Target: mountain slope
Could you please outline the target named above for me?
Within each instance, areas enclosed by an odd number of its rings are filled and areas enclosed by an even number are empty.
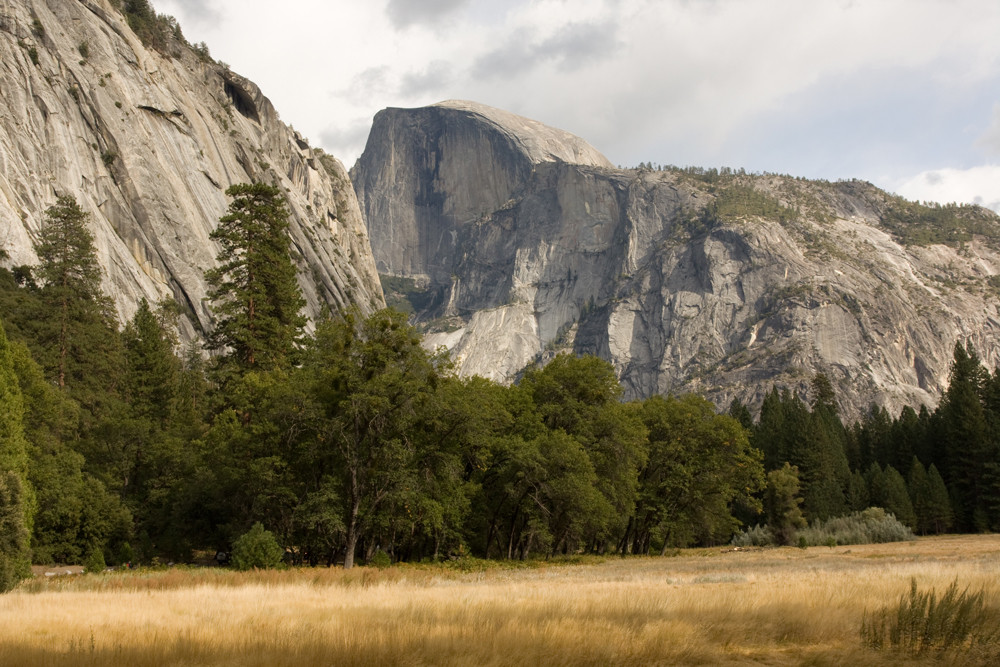
[[[805,394],[815,372],[829,374],[848,416],[857,416],[873,401],[896,411],[903,405],[935,404],[946,381],[955,340],[970,339],[994,365],[1000,328],[996,302],[1000,255],[1000,222],[994,213],[975,207],[922,208],[860,182],[813,182],[782,176],[694,170],[618,170],[588,153],[584,160],[526,149],[551,133],[528,123],[497,125],[489,107],[447,104],[427,109],[387,109],[376,117],[367,148],[352,173],[380,272],[396,276],[394,298],[408,297],[429,334],[428,343],[448,345],[464,371],[509,381],[527,364],[563,349],[595,353],[613,362],[630,397],[691,390],[705,394],[722,407],[735,397],[756,405],[773,383]]]
[[[283,188],[291,211],[290,231],[301,286],[313,316],[326,304],[337,307],[356,302],[366,311],[384,303],[364,226],[346,171],[337,160],[310,146],[284,123],[256,85],[184,43],[176,26],[164,20],[143,27],[157,49],[144,45],[123,15],[106,0],[13,0],[0,9],[0,239],[10,265],[36,263],[32,242],[44,220],[44,211],[59,195],[72,194],[89,214],[105,276],[104,285],[123,319],[130,317],[140,299],[175,298],[185,310],[184,335],[191,336],[212,326],[203,272],[215,264],[216,247],[207,237],[229,205],[224,192],[231,184],[260,180]]]

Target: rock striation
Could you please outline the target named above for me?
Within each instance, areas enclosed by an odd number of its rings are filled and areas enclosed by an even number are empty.
[[[238,182],[265,181],[284,190],[291,214],[290,232],[301,286],[313,316],[326,304],[335,308],[355,303],[366,311],[384,304],[361,213],[346,170],[335,158],[311,147],[300,135],[280,121],[277,112],[255,84],[186,44],[176,29],[158,50],[144,46],[121,13],[105,0],[7,0],[0,5],[0,243],[10,265],[36,263],[33,245],[47,209],[59,195],[72,194],[88,213],[104,275],[104,286],[123,320],[131,317],[140,299],[176,298],[185,312],[181,333],[189,338],[212,327],[212,315],[205,301],[204,270],[214,266],[217,249],[208,237],[229,203],[224,190]]]
[[[696,170],[616,169],[582,140],[479,104],[449,102],[423,109],[386,109],[376,116],[367,147],[352,172],[379,272],[412,280],[396,296],[408,297],[431,345],[447,345],[464,373],[510,381],[527,365],[563,350],[596,354],[614,363],[629,398],[695,390],[724,407],[735,397],[756,407],[773,384],[807,395],[810,379],[820,371],[832,379],[846,417],[858,417],[873,401],[896,413],[903,405],[935,405],[947,381],[954,342],[969,339],[992,367],[999,361],[1000,221],[994,213],[975,207],[926,208],[905,201],[863,182],[815,182],[784,176]]]

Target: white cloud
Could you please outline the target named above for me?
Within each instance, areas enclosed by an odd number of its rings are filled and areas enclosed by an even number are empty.
[[[909,199],[917,201],[931,201],[941,203],[957,203],[978,204],[1000,213],[1000,165],[985,165],[964,169],[942,169],[925,171],[902,183],[896,189],[897,193]]]
[[[363,148],[356,123],[387,106],[418,106],[451,98],[470,99],[504,108],[581,135],[619,164],[646,161],[744,166],[746,149],[752,148],[754,161],[772,170],[793,172],[803,164],[830,165],[829,157],[858,144],[843,141],[863,118],[867,137],[889,136],[884,145],[926,147],[893,157],[879,146],[856,160],[898,161],[852,174],[806,173],[810,176],[869,177],[873,170],[895,180],[943,164],[974,165],[984,147],[1000,149],[1000,119],[988,130],[994,98],[978,114],[980,126],[970,129],[969,109],[983,107],[983,91],[1000,88],[1000,3],[971,0],[738,0],[436,0],[420,6],[416,0],[286,0],[279,9],[267,0],[210,0],[217,21],[206,21],[192,0],[153,0],[158,11],[176,14],[190,41],[206,41],[213,55],[258,83],[285,120],[350,163]],[[819,135],[807,143],[813,159],[794,162],[798,146],[781,129],[786,120]],[[901,88],[887,98],[883,86],[850,85],[856,80],[898,81]],[[822,114],[825,106],[837,110],[811,124],[793,114]],[[933,124],[940,134],[929,142],[925,128]],[[846,93],[827,105],[825,96]]]
[[[977,139],[977,144],[986,150],[991,156],[1000,156],[1000,104],[995,104],[993,108],[992,119],[990,124],[986,131]]]

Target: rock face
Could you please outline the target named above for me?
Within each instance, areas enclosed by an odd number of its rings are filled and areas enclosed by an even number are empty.
[[[312,316],[325,304],[338,307],[353,303],[366,310],[381,306],[383,299],[362,218],[346,171],[336,159],[310,146],[283,122],[256,85],[187,46],[174,35],[159,51],[145,47],[119,12],[106,0],[9,0],[0,6],[0,246],[8,253],[7,265],[36,263],[32,242],[57,195],[72,194],[88,214],[105,277],[104,287],[124,320],[131,317],[140,298],[174,297],[186,312],[181,331],[187,338],[211,327],[212,315],[204,299],[206,288],[203,272],[214,265],[217,248],[208,236],[229,204],[224,191],[237,182],[264,181],[284,189],[291,214],[290,232],[301,285]]]
[[[832,379],[846,417],[857,417],[873,401],[896,412],[905,404],[935,406],[947,381],[954,342],[970,339],[990,366],[996,365],[1000,325],[996,304],[1000,267],[1000,222],[993,213],[976,207],[935,209],[913,205],[863,182],[812,182],[782,176],[691,170],[617,170],[583,141],[504,113],[468,103],[446,103],[423,109],[387,109],[377,114],[367,148],[352,173],[380,272],[414,280],[400,295],[409,297],[428,333],[428,344],[449,346],[464,372],[509,381],[528,364],[565,349],[596,354],[613,362],[629,397],[696,390],[723,407],[736,397],[756,407],[774,383],[806,395],[811,377],[822,371]]]

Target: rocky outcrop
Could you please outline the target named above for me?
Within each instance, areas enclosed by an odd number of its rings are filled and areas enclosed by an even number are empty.
[[[1000,253],[1000,226],[996,215],[978,207],[934,209],[916,206],[861,182],[825,183],[780,176],[686,170],[615,170],[581,141],[527,122],[498,122],[501,113],[478,105],[448,103],[424,109],[388,109],[377,115],[368,145],[353,174],[380,272],[415,279],[410,295],[431,345],[447,345],[463,371],[509,381],[528,364],[563,350],[594,353],[613,362],[629,397],[690,390],[702,393],[723,407],[736,397],[756,406],[774,383],[806,395],[811,377],[822,371],[832,379],[846,416],[857,416],[873,401],[897,412],[903,404],[935,406],[947,379],[955,340],[971,340],[991,366],[999,362],[1000,316],[996,306]],[[537,150],[554,135],[573,150]]]
[[[283,188],[291,211],[290,232],[301,285],[312,315],[326,303],[334,308],[353,303],[368,311],[384,303],[357,201],[345,169],[336,159],[312,147],[278,118],[277,112],[255,84],[187,46],[175,33],[159,52],[143,45],[124,18],[107,0],[12,0],[0,7],[0,246],[8,253],[7,265],[36,263],[33,242],[44,220],[44,212],[58,195],[71,194],[89,214],[104,275],[104,286],[123,319],[131,317],[140,298],[174,297],[186,312],[182,333],[189,337],[211,327],[212,315],[205,301],[204,270],[214,266],[217,249],[208,236],[227,207],[226,187],[239,182],[264,181]]]

